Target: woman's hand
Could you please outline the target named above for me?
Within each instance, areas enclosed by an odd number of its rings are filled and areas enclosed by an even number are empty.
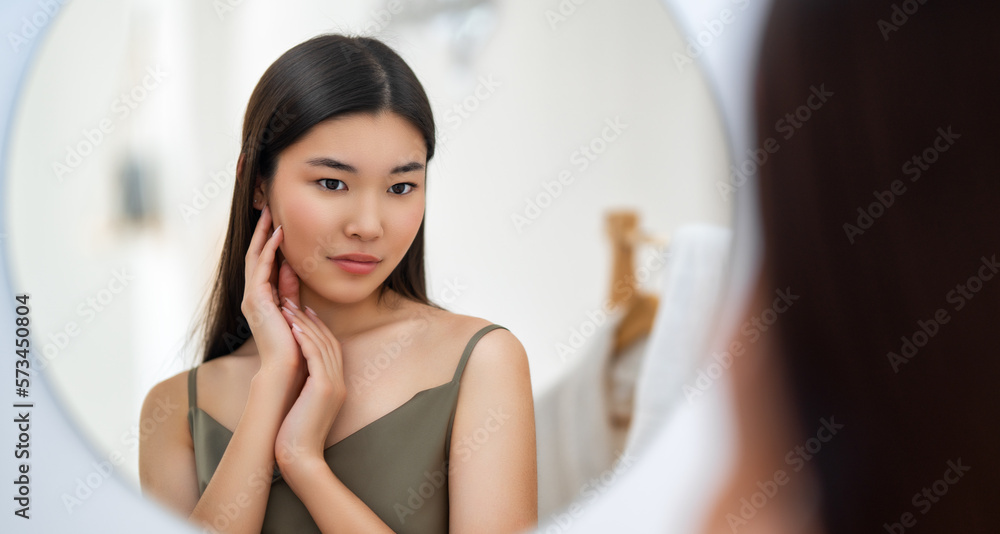
[[[290,266],[283,262],[277,271],[274,267],[277,251],[283,237],[283,229],[279,227],[272,232],[272,219],[269,207],[265,206],[258,221],[245,257],[245,288],[241,309],[249,324],[259,355],[261,364],[258,376],[263,375],[275,380],[286,390],[285,407],[290,407],[305,378],[306,370],[300,354],[299,348],[290,328],[290,324],[279,309],[283,298],[298,300],[298,278]]]
[[[287,477],[303,472],[307,472],[316,460],[323,461],[326,440],[346,396],[341,346],[339,342],[322,321],[311,309],[301,310],[295,307],[285,307],[284,312],[293,325],[293,333],[308,367],[308,376],[298,398],[286,416],[278,432],[275,444],[275,456],[280,468]]]

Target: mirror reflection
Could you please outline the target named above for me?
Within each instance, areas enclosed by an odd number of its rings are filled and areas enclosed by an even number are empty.
[[[370,36],[390,46],[412,70],[424,89],[436,125],[434,155],[415,179],[398,180],[423,186],[422,232],[426,296],[449,316],[468,320],[417,329],[440,353],[413,345],[403,366],[377,359],[393,338],[410,332],[352,331],[358,314],[345,314],[336,325],[344,340],[345,382],[358,375],[372,385],[361,404],[348,392],[345,414],[329,437],[331,444],[452,376],[465,345],[483,325],[500,324],[527,354],[535,431],[538,521],[543,522],[596,498],[631,462],[680,390],[701,330],[689,330],[662,341],[676,313],[710,313],[727,244],[730,206],[715,184],[728,176],[724,134],[705,82],[694,67],[670,59],[686,45],[660,2],[538,6],[525,1],[301,2],[277,4],[121,1],[65,6],[36,58],[13,129],[8,197],[12,279],[35,298],[39,366],[101,456],[118,458],[116,473],[139,489],[139,444],[166,435],[162,419],[188,420],[187,370],[205,361],[203,313],[212,293],[233,210],[247,105],[265,70],[290,48],[322,33]],[[315,130],[321,150],[365,139],[387,140],[344,150],[343,157],[368,158],[357,164],[357,190],[376,197],[365,183],[392,159],[421,158],[421,130],[395,114],[388,122],[364,121]],[[319,235],[335,235],[344,241],[326,252],[355,252],[342,243],[377,241],[381,231],[363,216],[323,222],[336,230],[303,238],[292,266],[307,288],[301,299],[322,302],[322,271],[309,271],[305,241]],[[222,398],[249,399],[250,371],[229,383],[199,373],[198,406],[215,408],[222,430],[235,429],[243,407]],[[140,412],[150,390],[171,378],[184,377],[182,396]],[[388,269],[371,284],[329,287],[329,293],[361,301],[389,275]],[[246,327],[233,329],[230,353],[257,354]],[[352,189],[348,172],[325,165],[324,187]],[[270,216],[313,221],[303,207],[286,201]],[[472,424],[465,444],[473,453],[489,439]],[[286,122],[269,123],[277,137]]]

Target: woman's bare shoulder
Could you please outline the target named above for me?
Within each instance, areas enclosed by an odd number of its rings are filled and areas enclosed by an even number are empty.
[[[187,386],[190,369],[186,369],[160,381],[153,386],[147,394],[145,403],[156,402],[182,402],[186,408],[187,402]]]
[[[233,355],[228,355],[215,358],[197,365],[196,386],[196,405],[218,416],[227,424],[232,417],[231,410],[221,392],[233,393],[241,390],[240,384],[244,381],[248,383],[252,373],[250,358]],[[188,386],[191,369],[187,369],[162,380],[151,388],[144,401],[142,409],[142,417],[153,415],[153,411],[163,407],[180,408],[171,411],[170,415],[175,418],[179,413],[185,420],[190,403]],[[157,413],[158,419],[163,417]]]
[[[496,324],[499,326],[504,326],[488,319],[467,315],[457,314],[449,312],[450,316],[447,320],[452,322],[449,327],[457,329],[454,331],[460,331],[469,333],[469,337],[485,327]],[[500,329],[496,329],[490,332],[503,332],[503,334],[491,336],[494,338],[499,337],[505,337],[514,338],[513,334],[505,327]]]
[[[477,332],[485,327],[497,323],[485,318],[462,314],[421,304],[409,312],[408,317],[409,326],[403,330],[410,333],[419,341],[415,344],[420,348],[420,352],[431,354],[453,354],[460,355],[465,346]],[[506,330],[495,329],[481,339],[477,344],[484,343],[493,344],[485,341],[489,338],[494,338],[506,335],[516,343],[516,338]],[[506,334],[496,334],[502,331]]]
[[[180,404],[186,409],[188,402],[188,377],[191,369],[187,369],[179,372],[155,384],[147,393],[143,406],[143,412],[156,405],[167,405]]]
[[[505,366],[509,364],[511,358],[522,359],[526,367],[526,357],[524,349],[519,340],[512,332],[503,325],[484,318],[453,313],[447,322],[442,323],[452,335],[450,337],[464,346],[478,332],[485,327],[496,324],[502,327],[491,330],[481,337],[476,343],[470,355],[470,366],[473,370],[485,368],[489,374],[491,366],[501,365]],[[480,362],[475,365],[471,364],[472,359]]]
[[[444,311],[439,319],[439,325],[449,328],[459,328],[477,330],[494,323],[484,318],[456,313],[448,311]]]
[[[467,340],[479,330],[493,323],[492,321],[478,317],[456,313],[446,310],[435,309],[426,305],[427,309],[422,311],[422,316],[418,318],[418,322],[423,322],[427,327],[428,338],[441,341],[459,339]]]
[[[229,375],[246,367],[244,359],[234,355],[226,355],[198,364],[197,381],[215,382],[219,378]],[[187,396],[188,378],[192,369],[186,369],[160,381],[152,387],[148,394],[158,396],[176,396],[180,395]]]
[[[214,358],[199,365],[196,377],[199,383],[203,381],[214,386],[230,387],[236,385],[232,382],[249,382],[259,365],[259,360],[256,354],[248,354],[234,353]]]
[[[140,410],[140,433],[141,443],[154,443],[147,439],[154,433],[160,433],[161,437],[165,435],[169,438],[159,443],[181,441],[190,444],[190,435],[186,430],[186,416],[188,408],[187,379],[189,371],[185,370],[163,380],[154,385],[147,393]]]
[[[452,313],[450,329],[462,344],[468,343],[475,334],[487,326],[497,324],[503,327],[490,330],[478,340],[472,350],[466,373],[492,381],[502,375],[513,373],[518,379],[528,380],[529,374],[527,354],[519,339],[504,325],[483,318]]]

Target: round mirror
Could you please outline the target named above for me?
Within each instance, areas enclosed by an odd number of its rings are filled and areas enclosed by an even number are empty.
[[[669,259],[671,237],[688,225],[730,226],[731,204],[716,184],[728,182],[726,139],[712,96],[671,16],[659,0],[636,0],[625,5],[608,2],[457,1],[411,0],[256,2],[116,0],[65,4],[40,45],[25,83],[11,129],[5,200],[12,285],[32,293],[37,364],[100,456],[121,455],[116,473],[138,490],[138,437],[140,404],[152,386],[198,361],[198,340],[187,341],[219,257],[231,200],[242,116],[253,87],[267,66],[290,47],[320,33],[339,32],[378,37],[401,54],[423,83],[435,112],[439,147],[429,165],[425,238],[428,291],[431,299],[453,312],[487,318],[512,330],[528,351],[536,400],[540,523],[588,496],[580,483],[589,473],[555,465],[549,458],[580,458],[578,464],[605,473],[623,453],[628,432],[629,389],[642,365],[626,353],[648,336]],[[601,377],[608,389],[591,391],[608,413],[587,413],[582,406],[574,417],[602,419],[613,433],[596,459],[583,444],[567,445],[566,407],[559,392],[571,375]],[[602,362],[591,375],[580,374],[587,362]],[[619,328],[629,312],[643,316]]]

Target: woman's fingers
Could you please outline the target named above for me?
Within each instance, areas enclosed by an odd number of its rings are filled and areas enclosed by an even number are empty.
[[[299,330],[298,336],[309,340],[309,347],[303,346],[303,355],[318,360],[317,364],[322,366],[322,371],[333,381],[340,380],[341,373],[338,369],[339,355],[334,353],[339,352],[339,343],[335,343],[335,339],[322,322],[317,319],[311,319],[308,312],[300,310],[292,310],[286,307]]]
[[[273,312],[279,304],[278,295],[274,285],[271,280],[271,273],[277,249],[283,239],[283,232],[280,225],[264,243],[259,254],[255,256],[248,253],[249,260],[246,269],[243,309],[244,314],[264,317]]]
[[[307,326],[309,325],[301,326],[301,320],[297,319],[292,326],[293,335],[299,343],[307,363],[307,368],[310,376],[316,378],[321,382],[328,384],[331,390],[335,391],[338,389],[334,381],[335,376],[330,374],[330,370],[323,353],[324,351],[320,344],[315,332]]]
[[[329,339],[319,331],[314,322],[310,320],[302,310],[296,310],[296,316],[299,326],[303,329],[303,333],[309,337],[313,344],[316,350],[316,355],[319,360],[319,364],[323,366],[323,372],[332,379],[338,375],[333,374],[333,368],[330,364],[330,354],[331,348]]]
[[[323,322],[309,310],[307,310],[301,314],[305,323],[305,328],[313,332],[318,344],[323,348],[322,354],[325,366],[329,375],[336,380],[342,373],[338,370],[339,354],[340,350],[339,343]]]
[[[260,253],[268,237],[265,230],[271,227],[271,217],[269,208],[265,206],[258,221],[251,238],[245,257],[246,279],[249,280],[253,272],[253,268],[256,264],[256,260]]]
[[[343,370],[342,354],[341,347],[338,339],[333,334],[325,324],[312,309],[307,308],[305,314],[310,323],[314,325],[321,336],[328,341],[328,345],[330,352],[331,359],[330,363],[335,371],[337,369]],[[336,374],[342,374],[341,371]]]
[[[266,205],[261,213],[254,230],[248,250],[248,252],[252,252],[258,254],[266,239],[266,235],[264,229],[269,228],[271,224],[271,214],[269,209]]]
[[[267,229],[271,228],[272,220],[269,207],[265,206],[252,236],[245,258],[245,279],[248,283],[252,281],[259,282],[261,278],[262,270],[266,272],[264,279],[269,279],[274,258],[274,253],[279,243],[275,243],[276,238],[280,239],[283,235],[280,226],[268,234]]]
[[[270,284],[271,273],[275,257],[275,253],[282,239],[283,233],[280,225],[274,231],[264,246],[258,258],[253,275],[253,283],[259,285],[266,283]]]

